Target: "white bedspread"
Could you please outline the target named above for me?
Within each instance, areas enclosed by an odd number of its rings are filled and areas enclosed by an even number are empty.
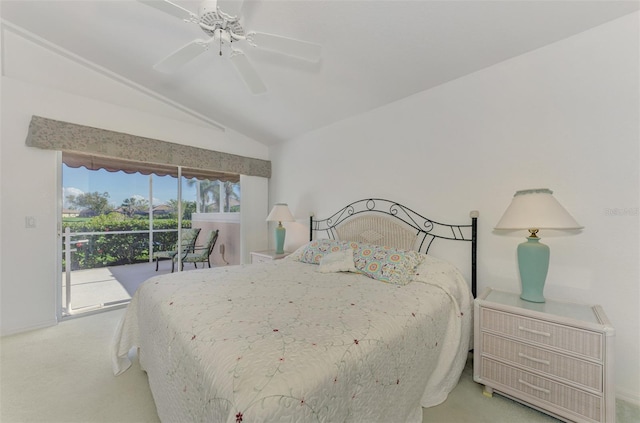
[[[466,283],[452,265],[429,258],[420,267],[415,281],[405,286],[396,286],[351,273],[322,274],[316,271],[317,266],[286,259],[271,263],[190,271],[156,277],[145,282],[135,294],[115,335],[112,352],[114,373],[119,375],[130,366],[128,351],[138,346],[141,366],[146,369],[159,416],[163,422],[267,422],[280,421],[303,422],[422,422],[421,406],[432,406],[444,401],[457,382],[465,363],[470,337],[472,300]]]

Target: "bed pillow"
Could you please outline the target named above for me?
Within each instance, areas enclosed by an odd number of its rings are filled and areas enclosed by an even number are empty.
[[[350,272],[357,272],[354,263],[354,251],[351,247],[346,249],[330,253],[321,258],[319,264],[317,271],[323,273]]]
[[[371,244],[352,242],[350,244],[354,251],[354,264],[359,273],[362,273],[370,277],[381,281],[399,285],[406,285],[411,281],[415,273],[415,269],[423,261],[423,256],[416,251],[404,250],[386,246],[382,246]]]
[[[309,242],[303,249],[297,260],[303,262],[313,264],[319,264],[321,259],[328,254],[339,251],[350,249],[349,242],[327,239],[322,239]]]

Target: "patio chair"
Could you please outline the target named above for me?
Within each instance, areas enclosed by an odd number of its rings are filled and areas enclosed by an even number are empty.
[[[197,263],[199,262],[203,263],[203,269],[205,261],[207,263],[209,268],[211,268],[210,257],[217,240],[219,232],[219,230],[213,230],[209,232],[209,234],[206,243],[203,247],[195,247],[193,252],[187,253],[182,259],[182,270],[185,262],[193,263],[197,269]]]
[[[200,228],[192,228],[188,229],[182,229],[182,236],[181,249],[183,256],[188,253],[193,251],[197,237],[200,231]],[[160,260],[172,260],[172,273],[174,270],[175,262],[174,260],[178,253],[176,244],[172,250],[154,252],[153,259],[156,263],[156,271],[158,271],[158,265]]]

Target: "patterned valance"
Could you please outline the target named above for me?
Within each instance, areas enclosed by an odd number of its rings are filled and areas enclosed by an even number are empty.
[[[99,166],[106,169],[120,167],[116,170],[133,170],[133,168],[122,168],[122,166],[139,164],[141,168],[152,168],[155,164],[159,168],[165,169],[172,166],[180,166],[186,169],[196,177],[203,177],[209,172],[216,173],[255,176],[269,178],[271,174],[271,161],[246,157],[138,136],[34,116],[32,116],[25,145],[42,149],[55,150],[87,157],[94,157],[93,161],[103,163]]]
[[[84,167],[89,170],[98,170],[103,169],[110,172],[122,171],[129,174],[138,173],[146,175],[153,174],[160,176],[171,175],[169,176],[178,177],[178,167],[174,165],[168,165],[136,161],[130,161],[116,158],[66,152],[62,152],[62,162],[66,165],[73,168]],[[202,180],[239,182],[240,175],[233,173],[218,172],[211,170],[207,170],[182,167],[180,175],[188,179],[195,178]]]

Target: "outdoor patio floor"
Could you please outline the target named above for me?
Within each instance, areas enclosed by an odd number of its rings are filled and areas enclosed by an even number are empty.
[[[167,260],[159,262],[159,270],[155,272],[155,263],[143,263],[73,271],[71,273],[71,302],[72,314],[79,313],[101,307],[128,301],[141,283],[152,277],[164,274],[171,273],[171,262]],[[66,307],[66,280],[64,272],[62,276],[63,286],[62,306]],[[185,266],[185,271],[192,270],[193,265]]]

